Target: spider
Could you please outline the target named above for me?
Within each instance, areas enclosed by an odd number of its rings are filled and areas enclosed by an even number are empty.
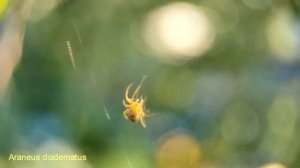
[[[143,82],[145,78],[144,76],[140,83],[137,87],[133,94],[131,98],[128,97],[128,93],[133,84],[132,82],[126,89],[125,94],[125,101],[123,98],[123,104],[126,109],[125,110],[123,113],[124,118],[131,121],[135,123],[138,122],[140,122],[143,127],[146,128],[146,123],[145,125],[144,117],[146,117],[147,116],[145,112],[145,101],[143,97],[142,96],[138,97],[138,93],[141,88]]]

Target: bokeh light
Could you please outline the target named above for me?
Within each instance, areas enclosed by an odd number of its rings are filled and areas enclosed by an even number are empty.
[[[186,167],[193,168],[197,168],[200,166],[201,152],[200,147],[198,143],[195,139],[188,135],[182,134],[175,134],[173,135],[167,135],[163,139],[158,150],[156,157],[158,168],[181,168]]]
[[[200,108],[208,109],[214,111],[218,111],[226,106],[227,103],[230,102],[232,97],[234,93],[234,82],[232,78],[229,74],[223,73],[216,73],[204,72],[206,73],[202,73],[197,76],[197,85],[196,83],[197,89],[197,99],[198,100],[194,101],[195,111],[199,111]],[[216,115],[213,113],[207,113],[210,115]]]
[[[294,131],[295,131],[296,127],[296,120],[298,112],[298,107],[297,102],[294,97],[293,95],[287,94],[280,94],[274,101],[268,114],[268,119],[270,128],[273,133],[278,136],[282,137],[291,136]]]
[[[293,138],[297,132],[296,128],[296,124],[298,115],[298,105],[294,95],[290,93],[280,92],[275,98],[271,106],[267,115],[267,130],[264,135],[260,148],[262,152],[267,154],[269,159],[283,159],[286,161],[291,161],[295,159],[295,154],[300,150],[296,146],[297,140]]]
[[[203,55],[212,45],[214,38],[214,28],[211,23],[204,10],[197,6],[189,3],[179,2],[174,2],[158,8],[151,12],[146,19],[144,28],[145,38],[150,47],[158,53],[158,56],[164,60],[173,61],[185,59],[189,59],[194,57]]]
[[[49,159],[47,160],[36,161],[34,168],[50,168],[55,167],[74,168],[90,168],[89,164],[86,161],[82,160],[82,155],[83,155],[82,152],[81,152],[68,142],[64,140],[58,139],[54,139],[54,138],[46,141],[41,145],[37,147],[36,151],[35,152],[42,157]],[[78,155],[78,158],[81,158],[81,159],[75,160],[50,160],[52,159],[48,156],[53,155],[54,156],[58,154],[59,155],[67,155],[71,156],[74,155]],[[46,157],[43,156],[47,155],[46,156]]]
[[[227,108],[225,112],[224,111],[224,116],[222,121],[221,124],[221,129],[224,139],[233,145],[239,145],[248,144],[252,142],[258,137],[260,129],[260,124],[256,112],[252,109],[247,104],[243,103],[237,103]]]
[[[270,20],[267,29],[267,38],[272,56],[273,56],[280,61],[285,62],[292,62],[298,60],[299,60],[300,54],[300,48],[297,46],[300,46],[300,40],[299,36],[300,34],[299,21],[296,21],[296,19],[294,15],[291,11],[284,7],[282,7],[276,10],[275,10],[273,15]]]
[[[266,164],[260,167],[261,168],[287,168],[287,167],[279,163],[269,163],[267,164]]]

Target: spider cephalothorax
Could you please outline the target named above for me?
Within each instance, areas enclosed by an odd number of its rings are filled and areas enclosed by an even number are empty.
[[[128,93],[133,84],[132,82],[126,89],[125,94],[125,101],[123,98],[123,104],[126,109],[125,110],[123,113],[124,117],[127,119],[128,119],[133,122],[138,122],[140,121],[142,126],[145,128],[146,126],[144,119],[145,116],[146,118],[145,109],[145,102],[142,96],[138,97],[138,93],[142,85],[144,78],[143,78],[141,82],[136,89],[130,99],[128,96]]]

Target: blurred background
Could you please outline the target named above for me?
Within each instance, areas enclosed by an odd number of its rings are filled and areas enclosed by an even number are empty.
[[[187,1],[155,0],[113,0],[109,1],[49,0],[0,0],[0,168],[48,168],[53,167],[76,168],[293,168],[300,167],[299,115],[300,107],[300,0],[191,0]],[[154,116],[146,118],[147,128],[124,119],[122,102],[126,87],[133,82],[135,88],[145,74],[147,78],[142,87],[141,94],[147,97],[146,106]],[[86,161],[8,161],[9,154],[75,154],[88,156]]]

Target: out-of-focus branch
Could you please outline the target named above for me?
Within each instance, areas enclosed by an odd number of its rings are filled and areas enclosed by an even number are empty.
[[[0,99],[6,91],[12,76],[14,70],[20,59],[22,54],[23,44],[23,39],[25,31],[25,18],[28,13],[28,9],[30,9],[30,4],[31,0],[17,0],[11,5],[5,22],[3,23],[4,25],[0,38]]]

